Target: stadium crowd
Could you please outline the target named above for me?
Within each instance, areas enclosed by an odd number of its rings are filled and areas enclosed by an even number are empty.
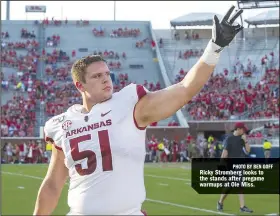
[[[34,50],[38,48],[39,44],[36,40],[33,39],[32,41],[28,40],[25,42],[16,42],[14,43],[12,42],[5,43],[2,45],[8,49],[14,50],[17,49],[21,49]]]
[[[15,94],[12,99],[8,100],[6,104],[1,107],[2,108],[1,117],[1,136],[4,137],[23,137],[27,136],[29,137],[33,136],[34,126],[36,120],[35,109],[36,102],[30,98],[26,99],[20,94]]]
[[[279,93],[278,95],[279,76],[280,70],[275,68],[271,69],[266,68],[265,73],[261,80],[253,86],[250,81],[245,89],[238,78],[230,79],[227,77],[228,69],[225,69],[225,74],[222,73],[213,75],[201,92],[192,99],[187,106],[185,106],[186,111],[191,118],[195,120],[220,120],[235,119],[247,113],[249,118],[253,119],[264,118],[275,118],[279,117]],[[175,83],[180,82],[187,73],[188,72],[181,69],[175,78]],[[260,107],[260,110],[256,110],[256,107]]]

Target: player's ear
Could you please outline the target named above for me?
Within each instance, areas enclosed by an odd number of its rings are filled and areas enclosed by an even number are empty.
[[[81,82],[76,81],[75,84],[76,87],[79,91],[84,92],[85,90]]]

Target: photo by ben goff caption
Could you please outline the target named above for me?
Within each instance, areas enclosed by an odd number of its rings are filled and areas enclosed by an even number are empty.
[[[201,159],[192,161],[193,165],[192,166],[192,186],[198,193],[205,194],[217,194],[223,192],[223,190],[230,189],[230,193],[240,193],[241,189],[244,193],[251,194],[275,194],[279,193],[279,158],[274,158],[277,160],[272,160],[269,162],[265,163],[265,161],[247,161],[241,161],[244,163],[235,163],[239,161],[232,159],[228,159],[225,163],[221,163],[220,160],[215,159],[211,160],[207,159],[208,163],[205,160],[204,164]]]

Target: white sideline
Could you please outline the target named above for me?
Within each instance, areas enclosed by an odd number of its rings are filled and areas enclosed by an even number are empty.
[[[161,204],[168,205],[180,208],[196,210],[198,211],[212,213],[222,215],[235,215],[233,214],[232,214],[221,212],[210,210],[208,209],[198,208],[190,206],[184,205],[168,202],[146,198],[146,200],[152,202]],[[41,177],[29,175],[17,173],[9,172],[2,171],[1,173],[15,176],[19,176],[29,178],[40,180],[43,180],[43,178]],[[183,180],[186,181],[186,179]]]
[[[166,179],[173,180],[185,181],[189,181],[189,182],[192,180],[183,178],[170,177],[162,176],[153,175],[145,174],[144,176],[156,178]]]

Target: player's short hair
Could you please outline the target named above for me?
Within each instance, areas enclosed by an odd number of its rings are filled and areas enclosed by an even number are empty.
[[[76,61],[73,65],[71,71],[72,78],[76,81],[85,83],[86,82],[85,77],[87,67],[91,64],[95,62],[99,62],[101,61],[106,63],[106,60],[101,57],[103,56],[97,55],[89,55],[87,56],[82,58]]]

